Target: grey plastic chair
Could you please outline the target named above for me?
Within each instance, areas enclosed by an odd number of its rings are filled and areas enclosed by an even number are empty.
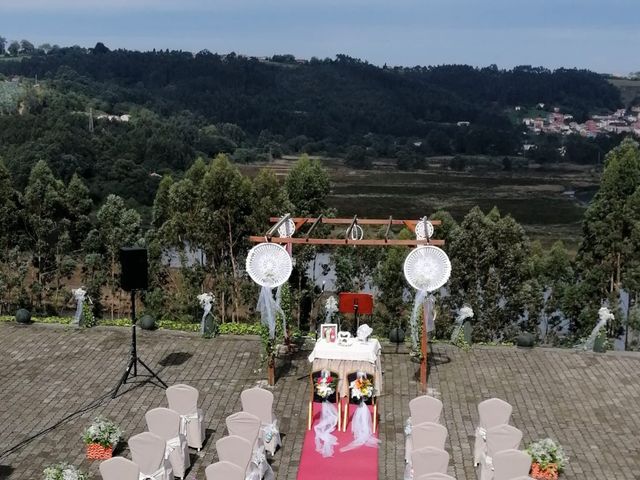
[[[186,471],[190,466],[190,459],[186,437],[180,433],[181,416],[175,411],[164,407],[160,407],[148,411],[145,415],[148,430],[153,433],[163,438],[166,442],[166,449],[165,456],[170,462],[175,476],[182,479],[186,476]]]
[[[170,462],[165,458],[166,442],[163,438],[150,432],[144,432],[130,438],[128,442],[130,449],[133,462],[139,466],[141,474],[148,476],[156,480],[173,480],[173,473]]]
[[[123,457],[114,457],[100,463],[99,470],[103,480],[139,480],[140,470],[137,464],[130,460]]]
[[[181,432],[186,436],[189,447],[197,449],[199,451],[202,447],[205,440],[206,431],[204,424],[204,415],[201,409],[198,408],[198,403],[199,393],[197,389],[188,385],[182,384],[178,384],[167,388],[166,393],[169,408],[176,411],[181,417]]]
[[[205,472],[206,480],[245,480],[245,472],[239,467],[230,462],[220,461],[206,467]]]

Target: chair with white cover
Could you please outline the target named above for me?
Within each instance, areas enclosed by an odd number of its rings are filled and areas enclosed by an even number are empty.
[[[446,473],[448,468],[449,458],[449,454],[444,450],[431,447],[426,447],[421,449],[414,449],[411,454],[411,461],[413,473],[413,478],[418,478],[427,474],[438,473]]]
[[[479,423],[475,433],[474,458],[474,465],[478,466],[483,456],[486,452],[486,430],[498,425],[509,424],[510,419],[513,408],[509,403],[497,398],[492,398],[479,403],[478,407]]]
[[[130,460],[123,457],[114,457],[100,463],[99,470],[103,480],[139,480],[140,474],[140,469],[137,464]]]
[[[261,423],[258,417],[247,412],[239,412],[226,417],[226,424],[230,435],[238,436],[249,442],[252,447],[251,465],[249,467],[250,472],[257,470],[259,474],[258,478],[263,478],[268,479],[273,478],[273,472],[266,458],[264,450],[264,446],[259,444],[258,439]]]
[[[205,440],[206,431],[204,425],[204,415],[201,409],[198,408],[198,402],[199,394],[198,390],[193,387],[183,384],[178,384],[167,388],[166,393],[169,408],[176,411],[181,417],[181,433],[186,436],[189,447],[194,448],[200,451]]]
[[[150,432],[143,432],[130,438],[128,442],[130,449],[133,462],[139,466],[141,476],[155,480],[173,480],[173,472],[170,462],[165,458],[166,442],[163,438]]]
[[[437,472],[438,473],[433,473],[420,476],[417,480],[456,480],[455,478],[445,473],[441,473]]]
[[[494,466],[494,480],[511,480],[522,477],[526,478],[528,475],[531,468],[532,460],[530,456],[525,452],[519,450],[511,449],[509,450],[504,450],[495,454],[492,459]]]
[[[232,463],[243,469],[246,473],[252,458],[253,448],[249,441],[242,437],[235,435],[230,435],[219,439],[216,443],[216,450],[220,461],[224,461]]]
[[[175,476],[181,479],[185,477],[186,471],[190,466],[190,459],[186,437],[180,433],[181,417],[176,411],[162,407],[149,410],[145,415],[148,431],[162,437],[166,442],[166,447],[165,456],[170,462]]]
[[[517,428],[507,424],[503,424],[490,428],[486,432],[486,439],[487,445],[486,452],[481,459],[481,465],[480,480],[489,480],[493,479],[494,466],[493,465],[493,456],[499,452],[506,450],[518,450],[524,434]]]
[[[411,463],[411,452],[413,448],[412,439],[412,425],[417,425],[426,422],[439,423],[441,414],[443,409],[443,404],[439,399],[426,395],[413,398],[409,403],[410,417],[407,422],[405,430],[406,437],[405,444],[405,460],[408,464]]]
[[[448,434],[447,428],[439,424],[431,422],[423,422],[423,423],[413,426],[412,435],[413,448],[418,449],[427,447],[431,447],[443,450],[445,445]]]
[[[245,480],[245,472],[238,466],[226,461],[220,461],[206,467],[205,472],[206,480]]]
[[[241,396],[242,410],[258,417],[261,422],[261,427],[259,435],[263,442],[266,451],[273,455],[281,442],[280,434],[278,428],[278,423],[273,413],[273,409],[274,395],[269,391],[260,387],[255,387],[242,391]]]

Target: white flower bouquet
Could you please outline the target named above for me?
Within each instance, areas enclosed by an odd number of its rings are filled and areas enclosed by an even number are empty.
[[[75,466],[65,463],[60,463],[46,468],[43,472],[44,476],[44,480],[88,480],[88,475],[75,467]]]

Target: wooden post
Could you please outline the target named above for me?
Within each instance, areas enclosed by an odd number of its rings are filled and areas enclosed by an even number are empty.
[[[271,353],[269,356],[268,363],[268,383],[271,387],[275,385],[275,353]]]
[[[421,340],[421,351],[422,355],[420,367],[420,378],[421,388],[423,393],[427,393],[427,347],[428,346],[427,329],[430,302],[428,300],[423,303],[423,320]]]

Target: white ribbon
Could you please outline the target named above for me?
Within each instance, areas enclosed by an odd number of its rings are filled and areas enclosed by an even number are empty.
[[[281,285],[277,287],[276,294],[276,302],[277,308],[281,315],[283,330],[283,331],[286,336],[287,328],[286,317],[281,307],[281,291],[282,285]]]
[[[486,466],[491,468],[491,470],[494,470],[492,459],[492,457],[488,455],[485,454],[483,458],[483,462]]]
[[[326,457],[333,457],[334,447],[337,443],[337,437],[331,433],[336,429],[338,418],[338,413],[335,405],[326,401],[322,401],[322,407],[321,416],[318,424],[314,427],[316,451]]]
[[[213,304],[214,298],[213,294],[209,292],[210,293],[205,293],[198,295],[198,299],[201,306],[204,312],[201,319],[201,324],[200,333],[203,334],[205,333],[205,321],[207,316],[211,312]]]
[[[412,426],[411,417],[409,417],[406,422],[404,430],[405,436],[410,436],[412,433]]]
[[[257,307],[261,314],[261,322],[269,328],[269,334],[271,339],[275,338],[276,322],[276,314],[279,313],[284,319],[284,313],[278,303],[274,299],[272,289],[268,287],[262,286],[258,302]]]
[[[187,432],[187,427],[189,423],[194,420],[198,420],[199,419],[199,415],[197,411],[196,412],[192,414],[180,415],[181,419],[180,428],[180,434],[186,436]]]
[[[364,446],[377,448],[379,441],[373,433],[371,415],[368,406],[362,401],[354,413],[351,424],[351,429],[354,436],[354,441],[339,450],[343,452]]]
[[[82,319],[83,307],[84,300],[86,295],[86,291],[82,288],[72,289],[72,293],[77,303],[77,307],[73,322],[73,325],[77,326],[80,325],[81,319]]]
[[[177,436],[166,441],[165,454],[165,459],[169,459],[169,457],[174,450],[182,447],[182,438],[181,436]]]
[[[164,466],[161,467],[161,468],[156,471],[152,474],[146,474],[140,473],[139,476],[139,480],[146,480],[150,479],[155,480],[166,480],[166,471]]]
[[[486,441],[486,437],[487,433],[485,428],[481,427],[477,427],[476,432],[476,437],[480,437],[484,440]]]
[[[418,316],[420,311],[420,307],[424,304],[424,302],[427,292],[423,290],[417,290],[415,295],[414,302],[409,324],[410,324],[412,346],[413,350],[418,350],[419,339]]]
[[[273,454],[278,446],[281,446],[281,439],[279,431],[277,424],[278,422],[276,418],[271,424],[264,425],[262,428],[263,435],[262,437],[265,445],[265,449],[267,449]]]
[[[275,477],[272,469],[266,458],[264,447],[260,445],[254,449],[251,461],[245,476],[245,480],[273,480]]]

